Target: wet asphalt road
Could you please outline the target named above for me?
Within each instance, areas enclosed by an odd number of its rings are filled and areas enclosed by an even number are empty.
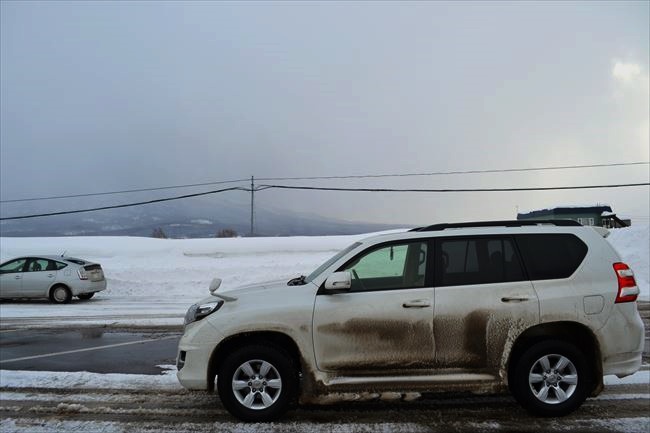
[[[84,371],[100,373],[159,374],[162,370],[156,366],[175,364],[176,353],[180,332],[155,332],[107,330],[102,328],[85,328],[78,330],[12,330],[0,332],[0,368],[8,370],[61,371]]]

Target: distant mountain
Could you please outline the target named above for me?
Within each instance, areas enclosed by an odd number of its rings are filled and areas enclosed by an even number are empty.
[[[244,237],[250,234],[250,209],[240,204],[220,202],[219,206],[209,201],[193,200],[180,206],[176,203],[161,203],[143,206],[31,219],[4,221],[0,221],[0,236],[13,237],[46,236],[150,236],[155,228],[161,227],[169,238],[187,238],[214,237],[221,229],[232,229]],[[347,221],[327,218],[312,214],[302,214],[255,208],[255,236],[335,235],[354,234],[397,228],[401,226]],[[5,208],[0,209],[0,215],[9,216],[36,213],[44,211],[28,205],[11,208],[11,213]]]

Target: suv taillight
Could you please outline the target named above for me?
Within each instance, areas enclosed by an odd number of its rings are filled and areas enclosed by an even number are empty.
[[[634,272],[624,263],[618,262],[613,264],[613,267],[616,273],[618,282],[618,292],[616,298],[615,303],[633,302],[636,301],[639,291],[634,276]]]

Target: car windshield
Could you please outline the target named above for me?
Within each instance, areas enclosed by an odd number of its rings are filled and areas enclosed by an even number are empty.
[[[322,273],[326,269],[332,265],[332,264],[351,251],[356,248],[362,243],[356,242],[340,251],[321,265],[309,275],[305,279],[306,282],[310,282]]]

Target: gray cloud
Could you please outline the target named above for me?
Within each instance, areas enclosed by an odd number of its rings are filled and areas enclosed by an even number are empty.
[[[0,193],[4,199],[38,195],[141,187],[255,176],[334,175],[616,162],[648,159],[647,119],[648,95],[621,90],[614,63],[636,66],[647,82],[649,66],[648,3],[331,3],[2,2],[0,52]],[[420,223],[444,220],[513,217],[515,207],[532,208],[567,202],[607,202],[623,213],[648,217],[648,189],[525,194],[382,195],[270,191],[259,194],[259,204],[338,217],[384,222],[405,221]],[[459,176],[345,183],[362,186],[482,187],[582,184],[648,180],[648,167],[507,175]],[[247,196],[228,198],[243,205]]]

